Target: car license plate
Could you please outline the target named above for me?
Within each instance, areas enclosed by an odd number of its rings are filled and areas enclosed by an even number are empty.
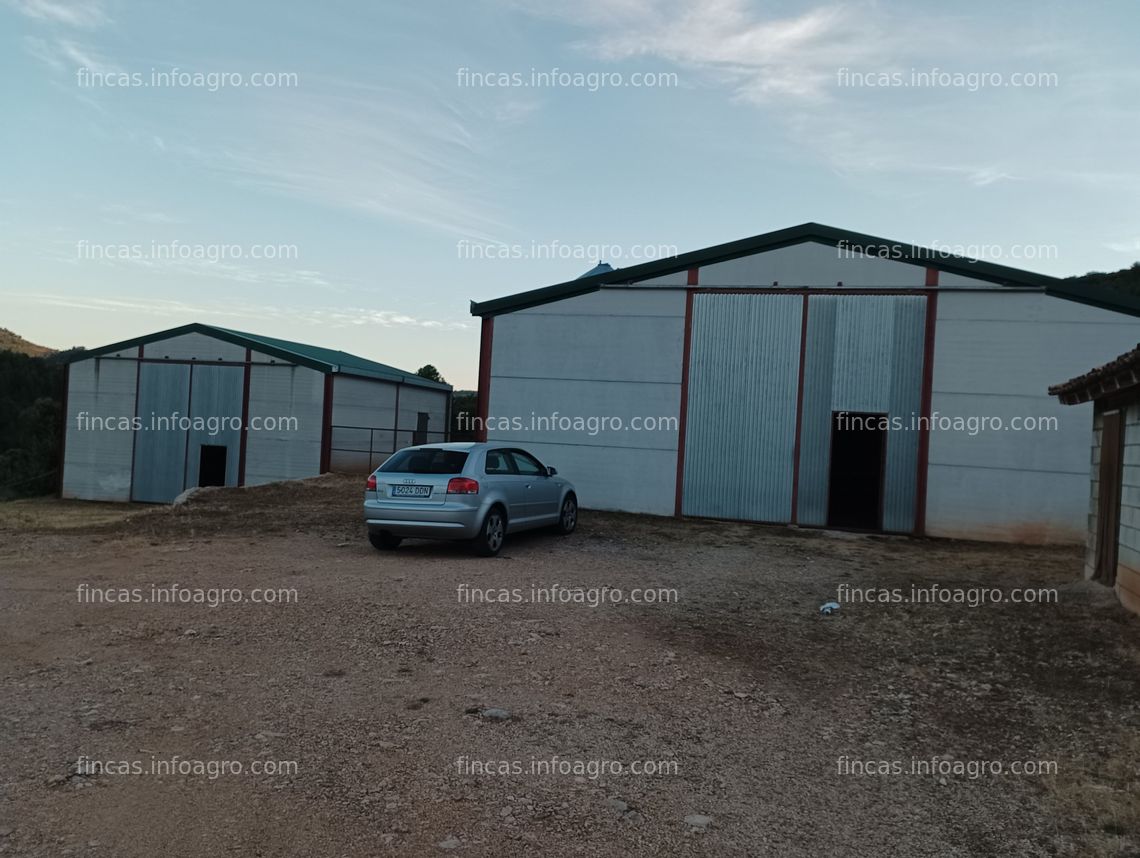
[[[425,485],[395,485],[391,487],[391,496],[396,497],[430,497],[432,487]]]

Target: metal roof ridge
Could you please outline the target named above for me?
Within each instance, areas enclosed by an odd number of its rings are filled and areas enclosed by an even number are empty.
[[[1052,276],[951,254],[936,254],[933,249],[812,222],[802,224],[631,266],[588,276],[481,302],[470,301],[470,313],[477,316],[495,315],[594,292],[603,286],[640,281],[651,278],[811,241],[836,246],[846,243],[859,246],[860,252],[887,246],[900,251],[889,260],[907,264],[915,264],[999,284],[1050,288],[1061,281]]]

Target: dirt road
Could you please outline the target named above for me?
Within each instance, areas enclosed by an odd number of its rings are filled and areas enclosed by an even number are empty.
[[[6,505],[0,513],[0,853],[14,855],[168,856],[597,855],[945,856],[1140,856],[1140,622],[1069,582],[1079,575],[1079,551],[845,536],[784,529],[586,513],[574,537],[534,534],[511,539],[498,559],[476,559],[457,546],[411,541],[392,554],[372,550],[358,525],[359,480],[333,477],[304,483],[206,493],[177,510],[34,502]],[[1058,603],[955,604],[852,600],[852,587],[877,595],[932,584],[952,592],[1058,587]],[[135,602],[92,601],[111,591],[141,594]],[[818,614],[845,585],[839,614]],[[1010,774],[1008,768],[1028,762],[1047,774]],[[153,587],[167,588],[175,601],[155,602]]]

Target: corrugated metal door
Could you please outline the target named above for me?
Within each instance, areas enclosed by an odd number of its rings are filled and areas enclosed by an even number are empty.
[[[199,472],[202,445],[224,446],[226,451],[225,485],[237,486],[239,466],[244,368],[237,366],[194,365],[192,369],[191,397],[189,411],[191,417],[195,419],[189,432],[185,483],[186,487],[200,485]]]
[[[693,296],[682,508],[684,515],[776,522],[789,521],[791,514],[803,296],[760,294],[700,294]]]
[[[894,422],[887,432],[882,495],[882,528],[891,532],[911,532],[915,525],[919,431],[917,420],[921,411],[926,296],[813,295],[809,297],[805,361],[797,521],[803,525],[827,525],[831,436],[834,412],[858,412],[884,414]]]
[[[176,425],[171,428],[172,416],[185,417],[189,411],[190,366],[183,364],[142,363],[139,367],[137,413],[143,427],[136,432],[132,480],[132,500],[146,502],[169,503],[183,490],[186,460],[187,430]]]

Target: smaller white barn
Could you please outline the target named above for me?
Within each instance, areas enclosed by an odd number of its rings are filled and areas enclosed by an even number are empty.
[[[400,369],[335,350],[195,323],[80,353],[69,363],[65,388],[61,497],[105,501],[169,502],[187,488],[198,486],[241,486],[314,476],[331,471],[367,473],[393,451],[413,444],[447,440],[452,388]]]

